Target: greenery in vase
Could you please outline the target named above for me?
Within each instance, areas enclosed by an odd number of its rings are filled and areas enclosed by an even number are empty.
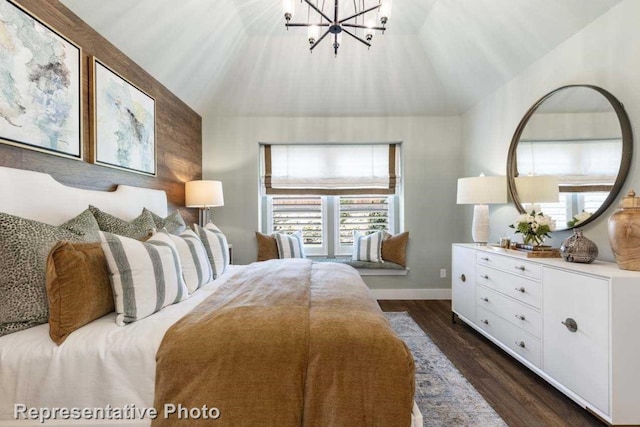
[[[521,233],[523,236],[523,243],[533,245],[541,245],[546,237],[550,237],[550,232],[555,230],[555,221],[548,216],[534,210],[529,213],[522,214],[516,219],[515,223],[509,226],[510,228],[514,228],[516,233]]]
[[[592,213],[583,210],[582,212],[574,216],[573,216],[571,220],[567,221],[567,226],[570,227],[574,227],[582,223],[592,216]]]

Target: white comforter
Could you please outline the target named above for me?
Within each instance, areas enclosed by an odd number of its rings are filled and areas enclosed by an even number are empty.
[[[155,356],[165,333],[172,325],[215,291],[222,284],[241,270],[243,266],[230,266],[228,271],[218,279],[199,289],[188,299],[178,304],[167,307],[147,318],[123,327],[115,325],[115,312],[103,317],[72,333],[61,346],[57,346],[48,336],[48,323],[0,338],[0,426],[5,421],[14,420],[14,407],[16,403],[38,408],[67,407],[92,408],[121,407],[134,405],[139,408],[152,408],[154,403]]]

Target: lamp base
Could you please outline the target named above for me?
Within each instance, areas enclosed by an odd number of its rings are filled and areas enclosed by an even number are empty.
[[[203,207],[204,208],[199,208],[199,227],[203,227],[208,223],[209,219],[209,208]]]
[[[472,226],[472,237],[474,242],[478,245],[485,245],[488,241],[490,232],[489,221],[489,210],[488,205],[483,204],[479,204],[474,206],[474,212]]]

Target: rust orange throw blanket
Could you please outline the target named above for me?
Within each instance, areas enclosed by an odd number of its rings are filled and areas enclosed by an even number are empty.
[[[299,260],[276,260],[251,264],[168,330],[157,354],[155,402],[159,415],[152,426],[194,425],[229,426],[349,426],[410,426],[414,390],[414,364],[410,352],[394,332],[357,272],[344,265]],[[186,408],[218,407],[221,416],[217,420],[163,418],[164,407],[167,403]]]

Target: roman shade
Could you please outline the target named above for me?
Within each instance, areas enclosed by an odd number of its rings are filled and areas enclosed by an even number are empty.
[[[528,174],[539,175],[552,175],[558,178],[561,192],[608,191],[612,188],[619,171],[622,154],[622,145],[619,139],[604,139],[600,140],[574,140],[552,141],[520,141],[517,153],[518,171],[522,177]]]
[[[270,195],[354,195],[395,194],[398,180],[398,163],[397,148],[399,144],[391,143],[382,143],[378,144],[263,144],[262,181],[264,193]]]

